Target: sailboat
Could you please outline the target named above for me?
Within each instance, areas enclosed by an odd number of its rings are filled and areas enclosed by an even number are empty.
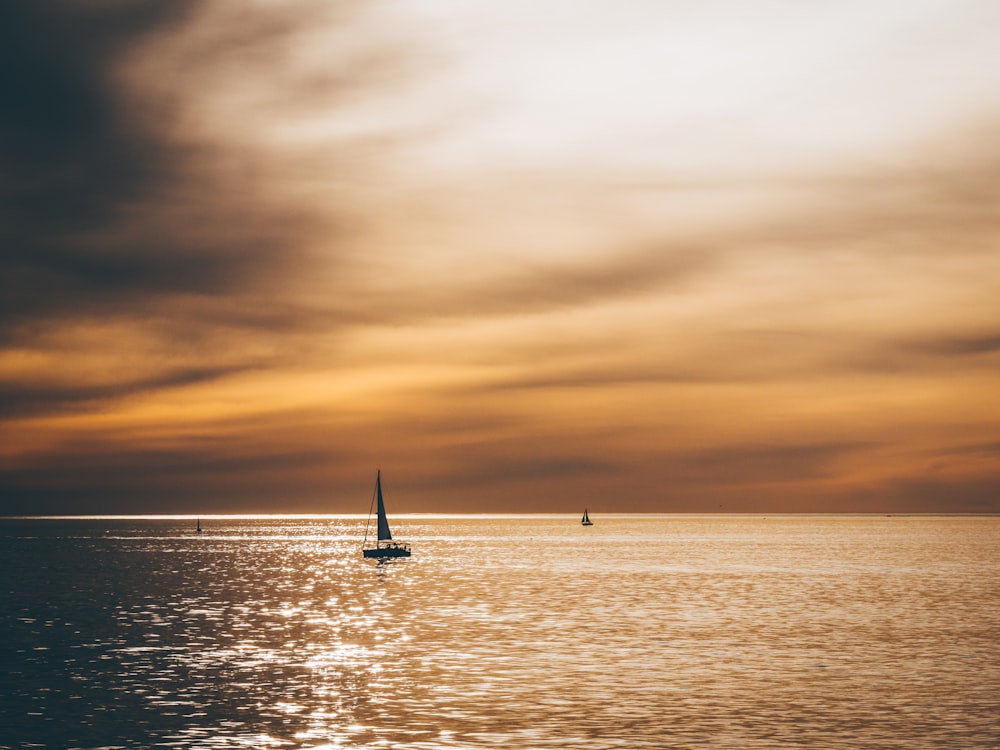
[[[363,543],[363,557],[368,558],[375,558],[379,559],[401,557],[409,557],[411,553],[409,545],[393,541],[386,515],[382,492],[379,469],[377,473],[375,493],[377,497],[377,539],[375,547],[366,547],[368,534],[368,524],[366,524],[365,539]],[[371,518],[371,508],[368,519],[369,525]]]
[[[200,522],[200,517],[198,517],[197,522],[196,533],[201,534],[202,532],[202,528]]]
[[[592,526],[593,522],[589,518],[588,512],[586,508],[585,508],[581,522],[582,526]]]

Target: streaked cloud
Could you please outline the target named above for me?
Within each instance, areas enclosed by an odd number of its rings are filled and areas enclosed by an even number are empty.
[[[400,510],[545,510],[944,511],[1000,511],[996,455],[997,423],[1000,205],[997,201],[1000,50],[994,39],[1000,10],[986,1],[850,2],[820,9],[781,2],[636,3],[294,2],[71,3],[48,0],[0,9],[0,60],[8,71],[0,124],[0,418],[10,439],[0,447],[0,487],[9,512],[224,510],[357,511],[376,464],[392,475]]]

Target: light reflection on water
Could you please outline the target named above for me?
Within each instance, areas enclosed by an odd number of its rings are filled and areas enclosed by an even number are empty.
[[[1000,747],[1000,661],[995,644],[1000,627],[1000,518],[596,516],[590,529],[567,517],[396,519],[396,533],[414,544],[414,557],[380,564],[360,559],[363,520],[213,520],[200,537],[180,520],[0,520],[2,570],[14,572],[3,585],[0,747],[355,748],[879,747]]]

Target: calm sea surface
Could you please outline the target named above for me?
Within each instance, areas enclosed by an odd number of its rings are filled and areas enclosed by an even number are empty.
[[[582,528],[577,517],[394,517],[394,535],[413,543],[413,557],[381,564],[360,558],[365,519],[207,519],[200,537],[189,519],[71,520],[0,519],[0,748],[111,748],[1000,748],[1000,517],[612,516],[593,515],[594,527]]]

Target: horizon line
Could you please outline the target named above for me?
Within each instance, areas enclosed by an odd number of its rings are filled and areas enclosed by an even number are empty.
[[[238,520],[364,520],[370,516],[366,513],[253,513],[211,514],[182,513],[178,514],[54,514],[50,515],[0,514],[0,520]],[[864,511],[837,512],[833,511],[811,512],[807,511],[793,512],[676,512],[599,512],[593,517],[602,518],[647,516],[677,517],[786,517],[1000,517],[1000,512],[894,512]],[[429,519],[470,518],[493,519],[516,518],[556,518],[577,517],[579,512],[566,512],[466,513],[438,513],[428,512],[392,513],[392,519]]]

